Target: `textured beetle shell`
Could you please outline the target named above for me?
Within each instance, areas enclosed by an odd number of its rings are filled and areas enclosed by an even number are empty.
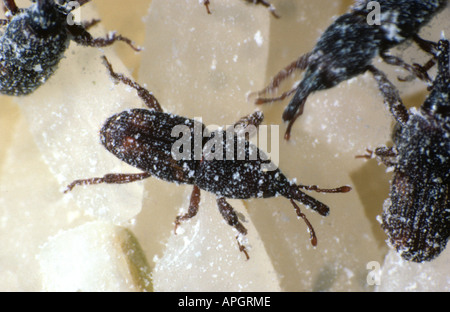
[[[283,113],[283,121],[291,120],[309,95],[313,92],[330,88],[344,81],[364,73],[372,62],[373,58],[382,51],[386,51],[417,34],[421,27],[430,21],[434,15],[446,7],[448,0],[433,1],[413,0],[384,0],[378,1],[381,9],[380,25],[369,25],[367,18],[370,12],[367,8],[368,1],[359,1],[350,12],[338,17],[322,34],[308,59],[308,65],[304,77],[300,83],[295,94]]]
[[[394,138],[398,152],[397,163],[393,179],[391,183],[390,200],[386,201],[385,207],[382,217],[382,227],[388,235],[390,243],[401,255],[404,259],[417,262],[429,261],[435,258],[446,246],[450,233],[450,200],[449,196],[450,170],[450,137],[443,132],[442,128],[431,127],[434,123],[419,115],[412,115],[406,126]]]
[[[323,215],[327,215],[330,210],[327,206],[301,191],[297,185],[286,178],[279,169],[270,165],[271,170],[265,170],[262,165],[268,165],[270,162],[257,147],[245,140],[243,153],[246,159],[239,160],[238,140],[237,135],[233,135],[234,156],[233,160],[227,159],[227,145],[226,131],[217,131],[209,134],[204,125],[194,120],[171,114],[144,109],[131,109],[112,116],[105,123],[101,130],[101,141],[105,148],[121,160],[154,176],[165,181],[183,184],[195,184],[200,188],[221,197],[242,199],[281,196],[299,201]],[[178,125],[185,125],[190,129],[191,153],[196,148],[195,131],[196,127],[201,130],[203,135],[201,141],[202,153],[198,160],[193,152],[188,159],[174,160],[172,152],[173,145],[179,140],[181,136],[172,136],[173,128]],[[216,136],[223,147],[223,158],[206,160],[208,151],[204,151],[206,143]],[[252,153],[257,155],[256,159],[249,158]],[[214,145],[210,152],[214,152],[216,147]]]
[[[114,115],[107,120],[101,130],[101,141],[105,148],[117,157],[130,165],[143,170],[163,180],[171,182],[193,184],[195,180],[194,177],[199,160],[194,160],[194,153],[191,154],[191,159],[176,161],[172,156],[172,147],[179,137],[172,137],[172,130],[175,125],[187,125],[191,131],[191,138],[194,138],[194,126],[197,121],[175,115],[143,109],[132,109]],[[201,131],[204,131],[204,126],[199,122]],[[194,140],[192,139],[192,143],[191,150],[194,151]]]
[[[52,75],[69,44],[69,39],[65,28],[61,26],[65,22],[65,17],[62,13],[58,11],[55,5],[51,5],[53,1],[48,1],[48,5],[43,9],[39,8],[37,3],[33,4],[22,12],[15,15],[9,23],[0,39],[0,92],[9,95],[25,95],[31,93],[48,79]]]
[[[440,41],[439,72],[434,82],[432,91],[419,111],[411,109],[408,120],[404,125],[397,124],[393,137],[397,152],[394,168],[394,175],[391,184],[390,199],[386,200],[382,218],[382,226],[388,236],[390,244],[399,252],[404,259],[417,262],[429,261],[437,257],[444,249],[450,236],[450,123],[450,68],[449,41]]]

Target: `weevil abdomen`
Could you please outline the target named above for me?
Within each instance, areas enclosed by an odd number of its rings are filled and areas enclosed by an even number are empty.
[[[101,130],[101,141],[105,148],[120,159],[131,165],[150,173],[155,176],[166,181],[192,184],[194,181],[194,175],[199,161],[194,159],[194,153],[192,153],[189,159],[184,159],[176,160],[171,153],[175,142],[181,138],[177,132],[175,136],[172,133],[173,128],[178,125],[184,126],[190,133],[186,139],[190,142],[192,150],[194,152],[194,126],[199,127],[200,131],[204,131],[205,126],[194,120],[171,114],[143,109],[131,109],[112,116],[105,123]]]
[[[4,33],[0,38],[0,89],[1,93],[9,95],[23,95],[31,93],[33,91],[53,74],[69,43],[68,35],[65,29],[60,27],[61,22],[55,6],[46,7],[45,16],[43,11],[38,7],[39,3],[36,3],[15,16],[8,25]],[[47,21],[43,25],[42,21]]]
[[[389,242],[405,260],[417,262],[429,261],[435,258],[445,249],[450,233],[450,195],[448,183],[427,183],[403,173],[397,172],[394,176],[392,181],[390,198],[386,200],[384,210],[382,217],[382,227],[388,235]]]

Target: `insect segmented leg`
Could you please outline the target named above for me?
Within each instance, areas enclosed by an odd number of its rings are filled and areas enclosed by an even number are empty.
[[[229,225],[234,227],[239,233],[236,237],[237,242],[239,247],[239,250],[245,254],[247,260],[249,260],[249,256],[247,252],[245,247],[239,241],[241,235],[247,235],[247,230],[240,222],[237,215],[232,206],[228,203],[224,197],[217,197],[218,208],[221,214],[225,220]]]
[[[405,62],[400,58],[392,55],[386,54],[386,52],[381,52],[380,55],[384,61],[388,64],[396,66],[399,66],[403,68],[412,74],[413,76],[418,78],[428,83],[432,82],[427,72],[423,67],[418,64],[411,65]],[[402,79],[401,77],[400,80]]]
[[[77,0],[80,6],[82,6],[87,3],[92,1],[90,0]]]
[[[236,122],[233,126],[234,127],[240,126],[244,128],[245,130],[248,126],[252,125],[256,127],[256,128],[263,122],[264,116],[262,112],[260,111],[255,111],[255,112],[249,115],[243,117]]]
[[[357,155],[354,157],[358,159],[364,158],[365,159],[370,159],[372,158],[374,154],[373,150],[367,148],[365,152],[365,154]]]
[[[278,88],[282,81],[283,81],[293,74],[294,71],[299,70],[305,70],[308,65],[309,58],[312,53],[308,53],[301,56],[301,57],[294,61],[282,70],[275,75],[272,79],[269,85],[263,89],[257,92],[250,93],[249,98],[255,95],[259,96],[255,100],[255,104],[262,104],[270,102],[280,101],[289,96],[296,91],[297,88],[294,88],[282,94],[281,96],[273,98],[265,98],[259,97],[265,94],[274,92]]]
[[[316,185],[297,185],[298,187],[302,189],[309,190],[321,193],[345,193],[351,191],[351,187],[349,186],[343,186],[336,188],[328,189],[324,189],[320,188]]]
[[[279,18],[280,17],[276,12],[275,7],[270,3],[264,0],[245,0],[248,2],[256,4],[260,4],[267,8],[275,18]]]
[[[394,147],[379,147],[374,150],[366,149],[366,153],[363,155],[358,155],[354,157],[357,158],[361,158],[370,159],[374,157],[374,155],[376,156],[388,167],[394,166],[396,163],[396,157],[399,155]]]
[[[132,40],[128,38],[114,32],[110,33],[107,37],[103,38],[93,38],[92,36],[83,26],[74,24],[75,25],[68,25],[67,27],[73,37],[73,40],[77,43],[84,46],[95,47],[106,47],[111,45],[117,41],[122,41],[126,43],[134,50],[138,52],[141,51],[141,48],[135,46]]]
[[[89,21],[86,21],[82,22],[82,26],[87,30],[101,22],[101,20],[99,19],[93,19]]]
[[[177,229],[181,222],[182,221],[192,218],[198,213],[200,200],[200,188],[196,185],[194,185],[193,190],[191,194],[190,202],[189,206],[188,211],[186,214],[182,215],[176,217],[174,230],[175,234]]]
[[[239,135],[243,133],[245,133],[245,137],[247,141],[248,140],[256,134],[256,131],[259,126],[263,121],[264,117],[263,113],[260,111],[255,111],[255,112],[249,115],[243,117],[234,124],[234,125],[227,128],[227,131],[231,131],[234,130]]]
[[[4,9],[5,13],[7,10],[11,15],[15,15],[20,12],[20,10],[16,4],[14,0],[3,0],[3,4],[5,11]]]
[[[113,69],[111,64],[105,56],[102,56],[104,63],[108,70],[110,74],[114,79],[123,83],[133,88],[137,91],[138,95],[150,109],[160,112],[163,111],[157,99],[146,89],[134,81],[120,73],[116,73]]]
[[[206,9],[208,14],[211,14],[211,12],[209,8],[210,1],[208,0],[204,0],[203,3]]]
[[[438,48],[436,43],[432,41],[426,40],[421,38],[416,34],[412,38],[417,45],[424,51],[434,56],[428,61],[428,62],[423,65],[422,65],[415,63],[412,66],[416,68],[418,72],[422,72],[428,73],[429,70],[436,64],[436,60]],[[421,77],[417,77],[413,72],[412,74],[406,77],[399,77],[398,79],[401,81],[411,81],[415,79],[416,78],[420,78]]]
[[[317,246],[317,238],[315,234],[315,232],[311,224],[307,218],[306,215],[301,212],[300,208],[295,202],[292,198],[291,200],[290,200],[295,209],[298,216],[299,217],[303,219],[307,226],[309,230],[310,235],[310,239],[311,243],[313,246]]]
[[[149,172],[141,172],[143,173],[129,174],[106,174],[106,176],[93,178],[76,180],[67,186],[64,193],[71,191],[75,186],[80,185],[89,185],[105,183],[110,184],[121,184],[130,183],[141,180],[145,179],[151,176]]]
[[[435,56],[437,55],[438,47],[438,46],[435,42],[427,40],[426,40],[415,34],[412,38],[417,45],[424,51]]]

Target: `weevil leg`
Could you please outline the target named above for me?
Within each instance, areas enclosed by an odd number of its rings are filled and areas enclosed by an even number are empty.
[[[260,111],[255,111],[255,112],[249,115],[243,117],[237,121],[234,125],[229,127],[226,131],[234,131],[239,135],[243,133],[245,133],[245,137],[247,141],[248,140],[256,134],[256,131],[259,126],[263,121],[264,117],[263,113]]]
[[[280,16],[276,13],[276,9],[275,8],[271,3],[264,0],[247,0],[245,1],[250,2],[256,4],[260,4],[267,8],[275,18],[279,18]]]
[[[314,229],[311,224],[307,218],[305,214],[302,213],[299,206],[295,203],[293,199],[290,200],[295,209],[298,216],[299,217],[303,219],[307,226],[310,234],[310,240],[312,245],[315,246],[317,245],[317,238]]]
[[[321,193],[345,193],[351,191],[351,187],[349,186],[342,186],[337,188],[327,189],[320,188],[316,185],[303,185],[299,184],[298,187],[302,189],[313,191]]]
[[[379,147],[375,149],[374,153],[387,167],[391,167],[396,165],[396,159],[398,154],[395,148],[393,147]]]
[[[102,56],[104,63],[108,70],[110,74],[114,79],[123,83],[133,88],[137,91],[138,95],[150,109],[160,112],[163,111],[157,99],[146,89],[134,81],[127,77],[122,74],[114,72],[111,64],[105,56]]]
[[[91,28],[101,22],[101,20],[99,19],[91,19],[93,20],[87,21],[82,22],[82,26],[87,30]]]
[[[291,63],[286,67],[275,75],[272,79],[268,86],[263,89],[259,91],[250,93],[248,98],[252,97],[256,95],[257,97],[254,104],[262,104],[270,102],[278,101],[282,100],[290,95],[295,92],[297,88],[294,88],[282,94],[281,96],[273,98],[263,98],[259,96],[268,93],[273,93],[278,88],[282,81],[288,78],[294,71],[299,70],[305,70],[309,63],[309,58],[312,53],[308,53],[303,55],[299,58]]]
[[[413,63],[413,65],[412,66],[416,68],[418,71],[427,73],[436,63],[436,62],[435,58],[431,58],[428,62],[423,65],[421,65],[417,63]],[[397,78],[399,81],[406,82],[412,81],[418,77],[413,74],[403,77],[399,77]]]
[[[192,218],[198,213],[200,200],[200,188],[196,185],[194,185],[193,190],[191,194],[190,202],[189,206],[188,211],[186,214],[177,216],[175,221],[175,225],[174,232],[176,235],[176,231],[182,220],[183,221]]]
[[[409,118],[409,114],[401,99],[397,89],[395,87],[389,80],[384,73],[379,70],[373,66],[368,66],[368,69],[373,75],[378,84],[379,89],[383,96],[385,105],[386,105],[395,118],[400,124],[405,125]]]
[[[129,174],[106,174],[106,176],[93,178],[76,180],[67,186],[64,193],[71,191],[75,186],[82,185],[89,185],[105,183],[110,184],[121,184],[130,183],[141,180],[145,179],[151,176],[151,174],[147,172],[141,172],[143,173]]]
[[[15,0],[3,0],[3,5],[5,13],[8,11],[11,15],[15,15],[20,12],[20,10],[17,5],[16,6]]]
[[[415,34],[413,37],[414,42],[424,51],[434,56],[435,57],[437,56],[438,44],[435,42],[423,39],[419,35]]]
[[[411,66],[415,67],[417,71],[422,72],[428,73],[428,72],[436,63],[436,59],[438,52],[438,44],[435,42],[423,39],[419,36],[416,33],[413,37],[414,42],[424,51],[434,56],[428,61],[428,62],[423,65],[422,65],[415,63]],[[399,77],[400,82],[401,81],[411,81],[417,77],[417,76],[413,74],[406,77]]]
[[[281,101],[288,97],[297,91],[297,87],[293,87],[293,88],[281,94],[280,96],[271,98],[258,98],[255,100],[255,104],[258,105],[266,104],[267,103]]]
[[[419,78],[419,79],[429,83],[432,81],[427,72],[423,67],[418,64],[411,65],[405,62],[400,58],[393,55],[390,55],[383,51],[380,54],[380,55],[384,61],[388,64],[401,67],[409,72],[415,77]]]
[[[397,152],[394,147],[379,147],[374,150],[366,149],[366,153],[363,155],[358,155],[354,157],[357,158],[361,158],[370,159],[374,157],[375,156],[379,157],[379,158],[383,164],[384,164],[388,167],[394,166],[396,163]]]
[[[217,197],[217,202],[219,211],[224,219],[229,225],[234,227],[239,233],[236,237],[237,242],[239,247],[239,250],[245,254],[247,260],[249,260],[249,256],[247,252],[245,247],[239,241],[240,235],[247,235],[247,229],[240,222],[237,215],[232,206],[228,203],[224,197]]]
[[[203,3],[205,7],[208,14],[211,14],[211,12],[209,8],[210,2],[209,0],[204,0]]]
[[[255,111],[253,113],[243,117],[236,122],[233,126],[234,127],[240,126],[244,128],[244,129],[251,125],[256,127],[257,129],[262,122],[263,122],[264,116],[262,112],[260,111]]]
[[[364,158],[366,159],[370,159],[372,158],[374,154],[373,150],[367,148],[365,154],[357,155],[354,157],[358,159]]]
[[[93,38],[91,34],[81,25],[73,24],[75,25],[67,25],[67,28],[73,37],[73,39],[76,43],[84,46],[95,47],[104,47],[109,46],[118,41],[122,41],[129,45],[132,49],[138,52],[141,51],[141,48],[135,46],[132,40],[128,38],[114,32],[110,33],[107,37],[103,38]]]
[[[82,6],[87,3],[91,2],[91,0],[77,0],[80,6]]]

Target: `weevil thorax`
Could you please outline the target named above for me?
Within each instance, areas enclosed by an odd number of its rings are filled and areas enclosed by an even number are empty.
[[[55,71],[58,64],[68,46],[69,42],[65,26],[65,15],[59,12],[53,0],[42,0],[33,4],[22,12],[15,15],[8,24],[3,34],[0,38],[0,63],[2,67],[0,74],[0,92],[9,95],[24,95],[30,93],[47,80],[50,75]]]
[[[287,187],[289,187],[289,181],[274,164],[270,162],[269,157],[261,150],[243,137],[230,130],[225,131],[219,130],[212,133],[203,148],[203,158],[197,170],[195,183],[202,189],[223,197],[243,199],[254,198],[264,198],[278,196]]]
[[[330,88],[345,80],[349,79],[364,72],[375,56],[378,52],[379,41],[376,36],[377,27],[368,24],[365,16],[358,14],[348,13],[341,16],[327,28],[318,41],[309,59],[309,65],[305,75],[305,88],[314,91]]]
[[[450,82],[448,40],[439,42],[440,49],[439,62],[439,69],[433,85],[433,89],[419,110],[412,108],[410,111],[410,116],[407,124],[399,129],[395,133],[394,139],[399,155],[397,169],[412,176],[424,182],[435,183],[450,183],[450,123]]]

